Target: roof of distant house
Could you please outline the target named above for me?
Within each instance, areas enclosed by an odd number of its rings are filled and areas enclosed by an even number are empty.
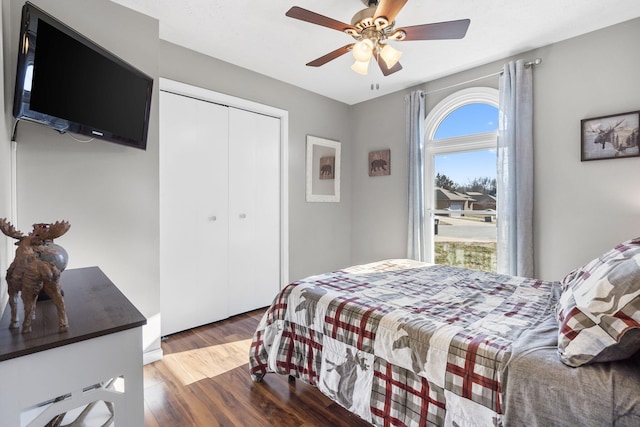
[[[479,192],[467,192],[466,194],[473,197],[477,199],[482,199],[482,198],[486,199],[487,198],[491,199],[495,201],[496,199],[496,197],[489,194],[487,194]]]
[[[476,200],[467,195],[438,187],[435,187],[437,200],[463,201],[474,201]]]

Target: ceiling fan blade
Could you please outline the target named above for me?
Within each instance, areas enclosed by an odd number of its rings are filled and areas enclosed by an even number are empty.
[[[391,74],[401,70],[403,68],[402,67],[399,62],[394,65],[393,67],[389,68],[382,57],[380,55],[376,55],[376,59],[379,66],[384,76],[387,76]]]
[[[318,67],[323,65],[345,54],[350,51],[354,44],[355,43],[351,43],[335,50],[306,64],[307,66]]]
[[[394,20],[395,18],[400,11],[407,2],[407,0],[380,0],[374,14],[374,20],[380,17],[386,18],[390,25]]]
[[[470,19],[442,22],[399,28],[394,31],[403,31],[406,33],[406,37],[401,41],[420,40],[432,40],[455,39],[460,39],[465,36],[470,23]]]
[[[346,30],[350,29],[357,32],[358,30],[354,27],[350,25],[333,19],[316,13],[296,6],[294,6],[286,12],[286,16],[297,19],[343,32]]]

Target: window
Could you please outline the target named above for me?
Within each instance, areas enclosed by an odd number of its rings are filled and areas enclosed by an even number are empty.
[[[490,88],[471,88],[457,92],[441,101],[428,115],[425,125],[425,191],[426,215],[434,225],[426,237],[427,259],[437,263],[495,272],[497,267],[496,256],[496,152],[498,117],[498,90]]]

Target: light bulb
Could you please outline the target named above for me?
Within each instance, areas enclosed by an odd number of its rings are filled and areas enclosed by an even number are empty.
[[[23,37],[23,53],[25,56],[28,52],[29,48],[29,39],[27,31],[25,31]]]
[[[358,73],[364,75],[368,75],[368,70],[369,62],[368,60],[366,61],[355,61],[353,65],[351,66],[352,70]]]
[[[388,44],[384,44],[384,46],[381,51],[380,55],[385,62],[388,68],[391,69],[395,65],[396,65],[402,55],[402,52],[393,48],[393,47]]]
[[[371,40],[367,39],[363,39],[357,42],[356,42],[353,48],[352,52],[354,57],[356,61],[360,62],[369,61],[372,55],[373,49],[373,44]]]

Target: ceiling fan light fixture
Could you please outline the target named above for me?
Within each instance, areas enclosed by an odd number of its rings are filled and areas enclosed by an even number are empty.
[[[354,38],[355,42],[334,50],[306,64],[307,66],[318,67],[351,51],[356,61],[351,68],[361,74],[367,74],[368,63],[374,55],[378,66],[385,77],[403,69],[398,60],[402,53],[387,45],[386,41],[445,40],[460,39],[465,37],[470,24],[470,19],[463,19],[409,26],[395,29],[395,18],[409,0],[360,0],[368,7],[354,14],[351,25],[294,5],[284,14],[289,17],[345,33]]]
[[[352,52],[354,57],[357,62],[367,62],[371,59],[374,45],[372,41],[367,38],[363,38],[365,39],[360,40],[354,44]]]
[[[351,67],[352,70],[362,75],[367,75],[368,73],[369,60],[365,61],[357,61],[357,59]]]
[[[380,51],[380,55],[386,64],[388,68],[394,67],[398,62],[402,55],[402,52],[394,48],[388,44],[384,44]]]

